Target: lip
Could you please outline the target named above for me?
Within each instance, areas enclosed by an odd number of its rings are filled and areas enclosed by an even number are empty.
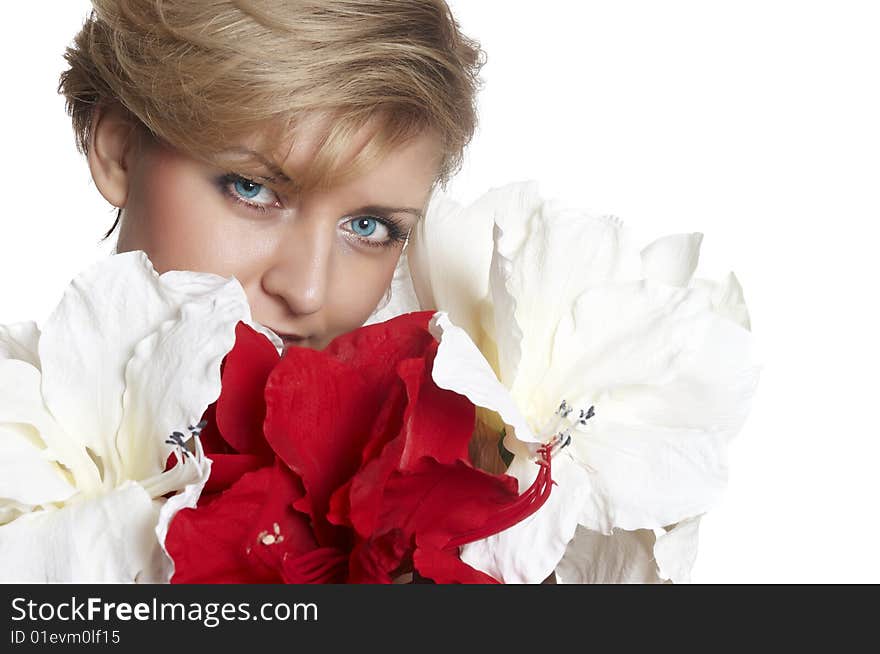
[[[293,345],[300,345],[308,340],[310,337],[297,334],[280,332],[276,330],[272,330],[280,337],[284,346]]]

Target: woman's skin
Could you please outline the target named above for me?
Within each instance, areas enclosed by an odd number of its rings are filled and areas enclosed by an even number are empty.
[[[282,336],[286,343],[321,349],[335,337],[361,326],[380,302],[389,286],[408,233],[425,210],[438,173],[441,145],[434,132],[425,132],[404,143],[362,175],[326,190],[301,193],[290,188],[312,157],[314,129],[301,129],[294,143],[272,153],[260,147],[258,138],[229,147],[234,167],[218,169],[142,134],[119,110],[109,109],[95,114],[89,150],[89,164],[97,188],[110,203],[123,209],[117,251],[145,250],[158,271],[190,270],[236,277],[245,289],[254,319]],[[353,139],[348,156],[354,156],[372,134],[368,125]]]

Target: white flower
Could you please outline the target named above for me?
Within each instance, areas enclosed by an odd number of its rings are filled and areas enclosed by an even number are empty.
[[[158,275],[143,252],[111,256],[75,279],[40,333],[32,322],[0,328],[0,580],[7,582],[165,582],[173,570],[162,546],[168,522],[178,508],[193,506],[210,471],[196,438],[188,450],[178,444],[190,440],[206,407],[220,395],[220,362],[233,345],[235,324],[251,319],[246,297],[237,281],[206,274],[174,272]],[[175,451],[177,464],[165,472],[166,460]]]
[[[504,445],[515,455],[508,469],[525,490],[537,476],[536,447],[555,438],[562,446],[553,457],[552,476],[557,484],[544,507],[528,519],[498,535],[463,547],[462,560],[506,582],[539,582],[556,569],[560,581],[686,580],[695,554],[698,517],[714,504],[726,485],[726,450],[729,439],[742,427],[757,380],[758,367],[752,360],[748,316],[739,284],[731,272],[720,284],[694,278],[702,234],[665,236],[640,250],[619,220],[570,209],[542,200],[534,183],[520,183],[492,190],[467,208],[438,197],[417,229],[409,254],[413,282],[421,307],[440,309],[432,325],[440,342],[433,378],[442,387],[457,391],[501,417],[494,427],[506,430]]]

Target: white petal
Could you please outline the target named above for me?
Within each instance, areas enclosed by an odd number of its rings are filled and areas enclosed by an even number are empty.
[[[132,582],[142,575],[152,575],[151,567],[155,564],[157,551],[161,553],[154,530],[161,502],[153,502],[140,486],[128,484],[110,493],[56,510],[39,511],[24,515],[0,528],[0,582],[32,583],[53,582],[96,583]]]
[[[662,583],[654,557],[655,535],[652,530],[638,530],[634,531],[616,530],[611,534],[607,535],[578,526],[574,539],[570,543],[562,560],[556,570],[557,584],[583,584],[596,583],[600,584],[623,583]]]
[[[0,423],[0,505],[11,504],[34,506],[66,500],[75,493],[76,489],[68,482],[63,471],[48,458],[46,449],[36,429],[29,425],[21,423]]]
[[[675,286],[686,287],[698,265],[700,248],[703,236],[700,232],[666,236],[656,240],[641,251],[643,277],[649,279]]]
[[[602,420],[597,412],[590,430],[574,437],[569,451],[588,472],[593,486],[603,497],[603,503],[586,504],[579,520],[582,525],[603,532],[609,521],[615,527],[631,530],[646,528],[653,529],[705,511],[718,502],[726,486],[727,478],[727,435],[694,430],[608,423]]]
[[[537,512],[503,532],[461,547],[461,560],[505,583],[541,583],[552,573],[563,556],[570,541],[574,536],[581,507],[590,500],[589,479],[580,467],[564,460],[554,458],[550,476],[556,482],[546,502]],[[515,460],[508,472],[519,479],[521,492],[536,476],[537,464],[523,460]]]
[[[509,291],[508,286],[513,272],[513,265],[509,257],[512,253],[505,253],[501,243],[505,241],[503,231],[496,223],[493,235],[495,245],[490,270],[490,295],[492,300],[494,324],[487,328],[495,345],[499,380],[509,388],[513,386],[522,355],[521,348],[522,333],[517,321],[517,301]]]
[[[475,405],[495,411],[505,423],[513,428],[516,436],[521,441],[535,443],[540,442],[533,432],[513,401],[508,391],[498,380],[489,364],[463,329],[453,324],[446,312],[438,312],[432,317],[429,327],[430,331],[439,342],[438,351],[433,364],[432,377],[438,386],[465,396]]]
[[[31,512],[34,507],[28,504],[23,504],[10,500],[0,500],[0,526],[8,523],[16,519],[22,515]]]
[[[531,217],[528,236],[517,251],[505,247],[503,237],[498,246],[502,253],[507,252],[512,264],[506,289],[516,304],[516,322],[521,332],[521,355],[516,378],[510,386],[513,394],[526,414],[531,417],[548,416],[568,396],[559,394],[560,388],[550,392],[547,383],[566,368],[548,367],[557,338],[556,333],[559,322],[569,317],[576,298],[588,289],[637,273],[638,252],[620,221],[612,217],[595,217],[583,212],[558,210],[551,205]],[[506,234],[510,220],[499,215],[499,224]],[[581,352],[580,346],[565,353],[569,360]]]
[[[116,436],[122,420],[126,365],[132,356],[136,345],[167,321],[178,318],[181,303],[200,297],[209,297],[230,281],[213,275],[199,273],[173,272],[158,276],[143,252],[130,252],[109,257],[76,278],[47,322],[41,338],[39,348],[43,371],[42,391],[46,405],[69,436],[86,446],[101,460],[106,484],[113,487],[119,482],[122,466]],[[207,371],[190,370],[182,373],[196,375]]]
[[[710,318],[694,324],[691,347],[671,361],[669,368],[670,378],[663,383],[622,385],[609,391],[602,399],[601,409],[605,419],[675,428],[700,429],[732,438],[741,428],[748,414],[751,399],[757,386],[760,368],[755,358],[751,333],[714,313]]]
[[[220,391],[220,363],[235,343],[235,328],[238,322],[250,318],[247,300],[240,284],[234,280],[225,280],[223,285],[209,288],[204,296],[192,296],[184,301],[175,317],[165,322],[137,344],[125,370],[126,385],[123,400],[123,418],[116,443],[126,479],[142,480],[164,471],[166,459],[176,446],[167,442],[175,430],[188,440],[190,434],[189,427],[197,424],[209,404],[218,398]]]
[[[15,359],[0,360],[0,423],[19,423],[32,426],[36,430],[34,445],[44,450],[41,457],[48,461],[57,461],[71,471],[76,487],[88,494],[102,487],[99,470],[80,441],[70,438],[55,422],[43,402],[40,387],[41,378],[39,370],[27,362]],[[15,466],[14,457],[5,461],[4,465]],[[0,449],[0,457],[13,456],[8,452]]]
[[[696,288],[701,288],[710,293],[711,300],[716,312],[750,331],[750,316],[744,298],[743,290],[734,273],[730,272],[720,283],[703,279],[694,279],[692,285]]]
[[[654,554],[661,578],[670,580],[676,583],[689,583],[692,569],[696,560],[698,543],[698,535],[700,516],[695,516],[678,523],[668,530],[662,530],[656,541],[654,548]]]
[[[536,194],[534,182],[524,182],[491,189],[467,207],[463,207],[444,194],[439,193],[431,199],[425,218],[416,228],[408,253],[414,287],[423,309],[440,309],[447,312],[454,323],[463,328],[482,349],[493,321],[492,308],[488,302],[490,269],[493,251],[493,231],[496,217],[503,215],[520,215],[530,212]]]
[[[23,322],[9,325],[0,325],[0,359],[15,359],[27,362],[39,369],[38,347],[40,332],[36,324],[32,322]]]
[[[575,432],[569,453],[589,471],[593,487],[603,494],[609,513],[602,515],[588,506],[581,518],[583,526],[604,532],[607,524],[630,530],[661,527],[708,510],[717,500],[726,483],[726,444],[743,424],[757,380],[757,369],[751,361],[749,332],[716,314],[706,293],[647,281],[589,290],[580,297],[571,318],[559,324],[552,368],[563,374],[538,390],[566,394],[575,406],[595,403],[595,416],[584,429]]]
[[[426,309],[441,307],[455,316],[456,323],[461,325],[470,333],[476,333],[479,327],[478,317],[473,310],[488,291],[488,271],[491,252],[491,215],[480,223],[469,221],[464,208],[440,193],[431,199],[424,219],[414,229],[408,253],[408,259],[414,286],[420,305]],[[468,238],[459,238],[466,224]]]
[[[115,436],[121,420],[125,367],[137,343],[176,313],[177,295],[167,290],[143,252],[132,252],[112,256],[89,269],[75,279],[46,323],[39,348],[43,369],[43,397],[52,414],[71,436],[89,448],[102,460],[106,473],[112,476],[119,467],[119,455],[115,447]]]
[[[579,296],[572,311],[559,323],[550,366],[554,374],[554,386],[588,395],[594,395],[625,384],[663,383],[672,376],[676,360],[685,356],[700,343],[694,343],[705,329],[704,323],[712,319],[711,305],[705,294],[646,281],[610,285],[589,290]]]
[[[207,480],[210,475],[211,460],[205,457],[200,440],[196,439],[196,452],[194,456],[178,463],[177,468],[187,467],[187,483],[182,486],[183,490],[165,501],[160,511],[158,521],[155,530],[156,536],[165,556],[166,565],[161,568],[153,567],[159,576],[154,579],[140,579],[146,583],[168,583],[174,571],[173,562],[165,547],[167,532],[171,521],[179,510],[186,508],[195,508]],[[182,487],[178,481],[174,486]]]

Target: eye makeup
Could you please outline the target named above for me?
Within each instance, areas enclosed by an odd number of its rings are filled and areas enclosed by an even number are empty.
[[[357,209],[340,222],[340,226],[350,240],[369,247],[391,248],[406,242],[409,237],[410,231],[405,222],[391,215],[391,212],[403,212],[421,216],[421,212],[415,209],[397,209],[372,205]],[[246,177],[235,172],[228,172],[216,178],[215,183],[221,193],[233,202],[246,208],[263,214],[272,208],[284,208],[278,194],[260,181],[268,178],[257,176]],[[374,237],[378,233],[382,238]]]

